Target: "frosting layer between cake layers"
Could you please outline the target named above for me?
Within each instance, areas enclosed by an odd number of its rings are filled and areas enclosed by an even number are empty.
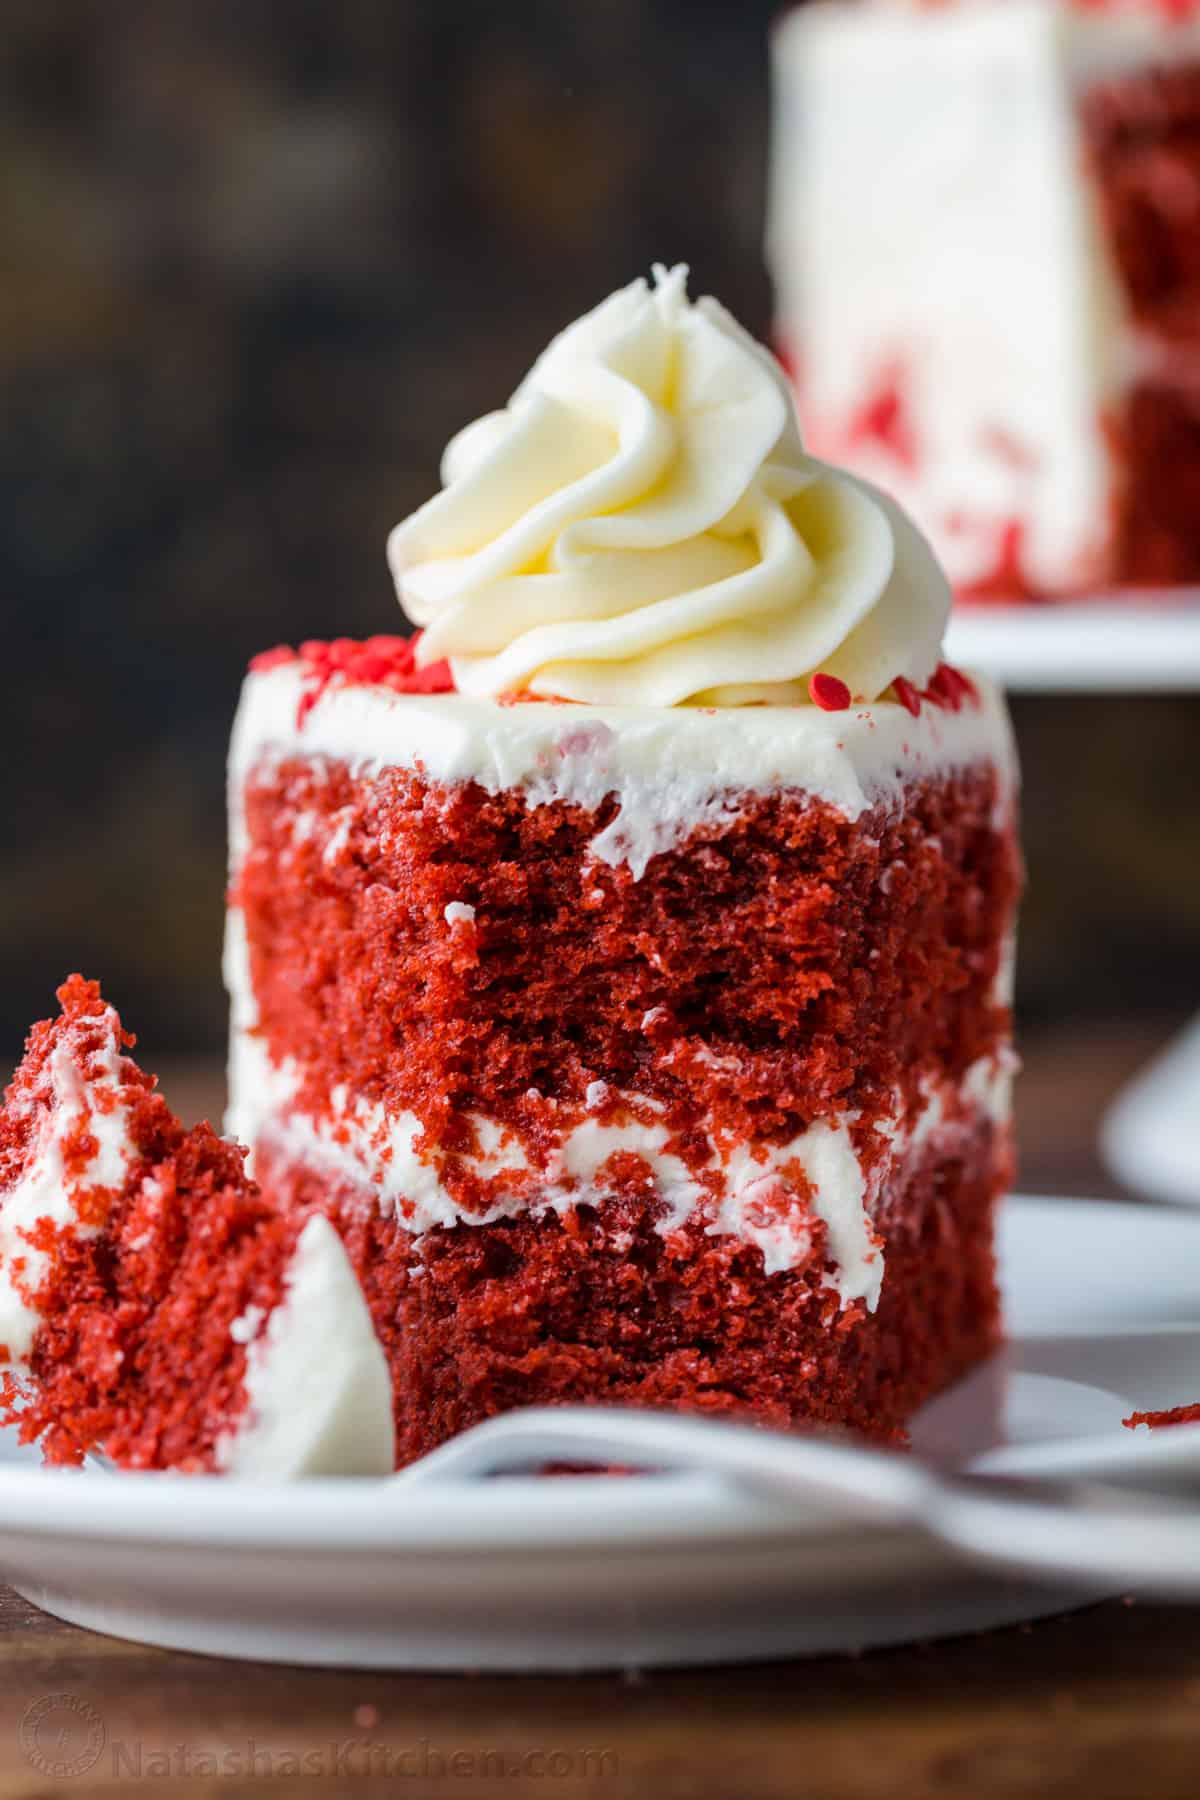
[[[439,1115],[391,1088],[386,1099],[322,1068],[322,1046],[307,1055],[261,1020],[242,912],[230,911],[225,966],[233,1007],[230,1130],[245,1142],[321,1170],[414,1235],[534,1212],[565,1214],[582,1203],[603,1210],[632,1180],[654,1192],[663,1236],[701,1218],[706,1235],[759,1246],[767,1274],[805,1267],[817,1241],[840,1302],[876,1306],[884,1268],[876,1216],[899,1175],[983,1132],[998,1165],[1005,1158],[1010,1075],[1003,948],[1013,897],[1007,889],[985,953],[991,960],[975,1006],[975,1060],[949,1067],[938,1057],[860,1107],[852,1096],[770,1133],[733,1129],[715,1102],[742,1059],[694,1044],[687,1051],[694,1080],[688,1105],[630,1083],[591,1080],[582,1094],[554,1101],[549,1124],[469,1101]],[[985,834],[1011,835],[1016,771],[1004,707],[990,686],[957,713],[926,706],[918,718],[889,702],[831,715],[810,707],[700,711],[477,702],[457,695],[427,699],[352,685],[327,690],[297,727],[300,674],[288,666],[249,678],[230,757],[234,898],[247,849],[246,789],[277,783],[273,806],[293,781],[339,769],[361,792],[392,770],[425,783],[433,814],[469,785],[519,801],[524,813],[619,810],[583,841],[589,855],[625,882],[650,885],[674,857],[723,838],[746,811],[783,797],[874,831],[879,819],[902,811],[913,792],[970,774],[991,782],[992,801],[977,823]],[[307,859],[303,882],[335,879],[344,859],[372,852],[347,845],[345,831],[298,802],[287,828]],[[457,899],[437,905],[434,928],[472,952],[479,908]],[[641,1019],[646,1064],[653,1066],[654,1009]],[[274,840],[269,857],[293,855]],[[454,855],[452,826],[441,848]]]
[[[275,1155],[309,1165],[393,1215],[414,1236],[460,1224],[481,1226],[528,1212],[562,1214],[579,1205],[601,1207],[616,1195],[609,1169],[617,1158],[634,1158],[662,1207],[657,1230],[666,1236],[702,1213],[708,1234],[758,1246],[766,1275],[806,1266],[815,1251],[814,1221],[824,1226],[823,1250],[831,1265],[830,1282],[842,1303],[861,1300],[875,1310],[885,1265],[873,1219],[883,1185],[932,1148],[947,1152],[979,1130],[992,1131],[1009,1120],[1013,1059],[1003,1050],[980,1060],[957,1082],[926,1081],[919,1104],[907,1112],[898,1094],[893,1114],[873,1124],[881,1143],[862,1147],[856,1140],[857,1113],[814,1122],[787,1142],[726,1145],[707,1135],[689,1163],[669,1148],[675,1134],[655,1117],[660,1110],[650,1097],[606,1088],[603,1118],[586,1118],[563,1132],[539,1165],[532,1162],[516,1131],[482,1113],[466,1115],[465,1123],[485,1150],[455,1157],[458,1170],[495,1194],[489,1205],[468,1207],[456,1199],[441,1177],[420,1118],[407,1110],[393,1114],[335,1088],[327,1111],[315,1116],[296,1103],[302,1074],[292,1062],[277,1067],[251,1033],[240,1033],[232,1047],[229,1131],[252,1144],[269,1143]]]
[[[96,1189],[120,1191],[132,1152],[127,1124],[119,1030],[112,1015],[106,1031],[70,1029],[50,1053],[46,1084],[41,1094],[14,1092],[9,1101],[13,1121],[28,1122],[32,1142],[11,1186],[0,1181],[0,1364],[26,1362],[43,1316],[35,1295],[51,1264],[46,1242],[48,1230],[94,1238],[103,1217],[86,1203]],[[85,1078],[80,1065],[85,1054],[90,1074]]]

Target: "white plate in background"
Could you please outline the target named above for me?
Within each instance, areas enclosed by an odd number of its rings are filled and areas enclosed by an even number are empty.
[[[946,659],[960,667],[979,669],[1014,692],[1097,693],[1200,692],[1200,589],[1174,589],[1059,602],[959,603],[953,610],[946,639]]]
[[[1128,1085],[1111,1107],[1101,1127],[1101,1148],[1106,1160],[1125,1186],[1169,1203],[1200,1206],[1200,1021],[1199,1017]]]

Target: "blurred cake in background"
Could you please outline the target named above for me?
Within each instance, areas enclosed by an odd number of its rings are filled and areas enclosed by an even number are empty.
[[[821,0],[785,15],[773,36],[774,106],[769,252],[777,288],[777,334],[797,380],[807,443],[888,488],[928,532],[959,594],[993,597],[1050,596],[1200,581],[1200,7],[1195,0],[894,0]]]

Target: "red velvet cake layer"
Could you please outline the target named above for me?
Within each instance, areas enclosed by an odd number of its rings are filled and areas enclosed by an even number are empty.
[[[1006,1131],[982,1124],[948,1151],[930,1147],[875,1219],[888,1269],[877,1311],[869,1313],[860,1300],[844,1308],[823,1278],[826,1264],[819,1232],[808,1266],[767,1275],[758,1248],[711,1236],[697,1219],[665,1237],[656,1228],[657,1208],[636,1168],[612,1173],[612,1195],[601,1207],[453,1227],[414,1239],[378,1208],[373,1194],[348,1187],[260,1142],[256,1164],[265,1186],[283,1207],[321,1207],[334,1219],[357,1273],[394,1373],[398,1459],[403,1464],[492,1414],[521,1405],[597,1401],[743,1413],[774,1425],[843,1425],[877,1439],[896,1438],[915,1409],[986,1355],[1001,1336],[992,1246],[993,1207],[1010,1174]]]
[[[1135,320],[1171,335],[1179,328],[1193,336],[1200,321],[1200,231],[1196,230],[1200,195],[1200,67],[1192,64],[1173,68],[1151,68],[1094,86],[1083,99],[1082,114],[1091,162],[1097,180],[1109,242]]]
[[[1200,66],[1147,69],[1094,87],[1083,100],[1082,117],[1109,246],[1136,334],[1137,369],[1125,394],[1114,434],[1120,486],[1113,550],[1113,574],[1118,581],[1147,586],[1190,583],[1200,576]]]
[[[452,1149],[463,1111],[476,1110],[514,1126],[532,1148],[580,1116],[591,1083],[654,1097],[680,1132],[703,1118],[733,1136],[785,1140],[811,1120],[855,1107],[865,1131],[930,1071],[953,1080],[1006,1039],[1010,1015],[994,984],[1020,881],[1019,856],[992,767],[982,766],[913,785],[902,811],[881,807],[852,822],[831,806],[790,794],[747,795],[740,814],[653,859],[640,881],[587,855],[607,816],[558,803],[529,808],[520,792],[437,787],[399,768],[356,779],[340,761],[292,759],[259,767],[244,792],[248,847],[231,897],[244,915],[260,1037],[274,1059],[293,1058],[303,1078],[299,1104],[319,1115],[334,1088],[417,1115],[437,1141]],[[474,916],[446,919],[456,905]]]
[[[1121,580],[1148,586],[1184,584],[1200,580],[1200,356],[1192,356],[1188,380],[1159,378],[1138,383],[1128,395],[1122,434],[1126,490],[1119,518],[1116,554]]]

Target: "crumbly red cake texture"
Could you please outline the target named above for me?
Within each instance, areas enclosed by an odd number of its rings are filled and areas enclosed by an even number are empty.
[[[739,813],[653,860],[642,877],[590,858],[587,845],[614,815],[615,800],[596,813],[560,802],[529,808],[517,790],[492,795],[473,784],[443,788],[401,768],[357,778],[342,761],[291,757],[253,773],[244,794],[248,846],[231,898],[244,915],[261,1035],[276,1061],[292,1056],[305,1075],[300,1104],[320,1115],[334,1087],[418,1115],[439,1143],[451,1142],[462,1113],[478,1110],[515,1128],[530,1145],[578,1120],[593,1082],[653,1097],[682,1136],[703,1118],[736,1140],[787,1141],[812,1120],[857,1108],[864,1142],[899,1090],[910,1098],[929,1069],[952,1080],[1007,1039],[1009,1013],[993,986],[1021,875],[1013,831],[995,828],[998,774],[981,766],[912,785],[902,811],[880,807],[852,822],[833,807],[792,793],[747,796]],[[474,917],[448,927],[446,907],[471,907]]]
[[[1122,1421],[1124,1426],[1131,1429],[1141,1426],[1156,1429],[1191,1423],[1200,1423],[1200,1402],[1156,1411],[1137,1411]]]
[[[294,1106],[311,1118],[335,1120],[335,1090],[422,1121],[440,1183],[467,1216],[495,1198],[466,1159],[479,1149],[470,1116],[482,1113],[518,1138],[537,1183],[564,1134],[596,1112],[596,1093],[647,1098],[671,1134],[667,1147],[702,1180],[713,1141],[783,1145],[816,1120],[851,1115],[854,1148],[869,1171],[888,1153],[883,1125],[934,1076],[949,1094],[970,1066],[1006,1048],[1011,1020],[996,979],[1021,879],[1015,834],[997,771],[985,763],[912,782],[901,806],[883,805],[855,820],[799,792],[745,794],[737,812],[652,859],[641,879],[588,855],[617,806],[528,805],[520,791],[439,785],[398,767],[360,775],[338,759],[292,755],[253,768],[242,795],[248,844],[230,898],[244,917],[260,1038],[272,1059],[299,1072]],[[338,1224],[393,1367],[400,1460],[413,1458],[468,1424],[516,1404],[604,1399],[748,1413],[777,1424],[838,1423],[888,1439],[921,1403],[989,1351],[1001,1330],[992,1256],[992,1210],[1011,1173],[1007,1129],[978,1115],[967,1131],[937,1135],[885,1185],[873,1224],[887,1265],[878,1311],[838,1300],[818,1219],[808,1262],[770,1275],[754,1245],[709,1234],[699,1216],[666,1236],[647,1163],[627,1152],[610,1159],[599,1203],[410,1235],[371,1190],[306,1161],[265,1128],[255,1147],[257,1177],[279,1208],[321,1208]]]
[[[1196,194],[1200,176],[1200,68],[1195,63],[1145,69],[1095,84],[1082,99],[1082,115],[1091,160],[1098,181],[1105,224],[1129,305],[1137,321],[1169,336],[1196,336],[1196,296],[1200,281],[1200,234],[1184,197]]]
[[[206,1123],[187,1131],[126,1052],[135,1043],[93,983],[75,975],[59,991],[60,1017],[35,1025],[0,1114],[0,1207],[36,1157],[63,1099],[63,1079],[85,1102],[61,1142],[65,1187],[83,1231],[43,1219],[31,1242],[46,1258],[45,1270],[26,1283],[27,1295],[43,1316],[27,1366],[3,1369],[8,1351],[0,1345],[0,1424],[18,1424],[23,1442],[40,1440],[48,1463],[76,1464],[96,1448],[127,1469],[207,1470],[216,1467],[218,1440],[244,1412],[246,1350],[230,1329],[253,1306],[267,1313],[278,1303],[301,1220],[272,1208],[244,1172],[242,1151],[218,1138]],[[97,1187],[88,1174],[96,1149],[97,1113],[122,1114],[129,1145],[126,1177],[120,1189]],[[100,1063],[115,1047],[120,1053],[116,1087],[95,1083]]]
[[[497,1412],[529,1404],[604,1402],[738,1414],[777,1426],[839,1426],[879,1441],[898,1441],[916,1408],[996,1348],[1002,1333],[992,1245],[994,1203],[1010,1172],[1007,1144],[985,1126],[948,1155],[932,1152],[911,1170],[876,1221],[888,1267],[875,1313],[858,1300],[843,1308],[823,1279],[828,1266],[819,1230],[807,1265],[768,1276],[760,1249],[712,1235],[696,1219],[665,1237],[657,1230],[659,1207],[635,1158],[607,1172],[611,1199],[558,1216],[525,1215],[480,1226],[464,1223],[413,1239],[365,1193],[259,1142],[259,1175],[280,1205],[322,1209],[338,1227],[394,1372],[398,1461],[403,1464]]]
[[[1122,489],[1115,522],[1114,569],[1119,581],[1166,586],[1200,578],[1200,214],[1200,65],[1186,65],[1149,69],[1098,84],[1083,98],[1082,121],[1107,233],[1128,308],[1137,329],[1140,368],[1115,421],[1115,453]]]

